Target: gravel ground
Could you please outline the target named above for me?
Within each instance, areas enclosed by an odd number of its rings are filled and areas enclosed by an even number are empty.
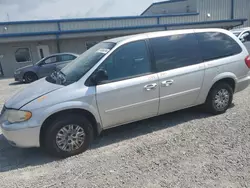
[[[179,187],[187,188],[202,187],[250,187],[250,88],[249,88],[235,96],[234,105],[225,114],[217,116],[211,116],[202,112],[197,108],[190,109],[154,118],[123,126],[106,131],[97,139],[90,150],[80,155],[63,160],[57,160],[48,156],[38,149],[19,149],[9,146],[1,134],[0,137],[0,188],[11,187],[37,187],[41,188],[46,187],[51,188],[58,187],[62,188],[89,187]],[[0,80],[0,105],[9,94],[23,87],[23,85],[7,85],[11,80]]]

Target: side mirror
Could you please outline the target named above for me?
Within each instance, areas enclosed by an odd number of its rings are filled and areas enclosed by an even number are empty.
[[[97,71],[93,76],[91,80],[94,84],[98,84],[102,82],[103,81],[108,80],[108,75],[106,70],[101,69]]]

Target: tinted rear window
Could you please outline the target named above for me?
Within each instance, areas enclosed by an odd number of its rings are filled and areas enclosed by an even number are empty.
[[[225,34],[216,32],[208,32],[204,33],[198,33],[196,34],[200,44],[202,50],[202,54],[204,61],[214,60],[217,59],[234,55],[241,53],[242,51],[241,47],[240,47],[236,41],[229,36]]]
[[[66,54],[65,55],[61,55],[60,54],[59,59],[60,63],[62,61],[70,61],[76,59],[76,57],[72,55]]]
[[[152,46],[156,63],[156,68],[158,72],[170,70],[183,67],[192,65],[197,64],[202,62],[199,52],[199,49],[198,42],[194,34],[182,34],[180,35],[167,36],[163,37],[155,38],[150,39],[151,46]]]

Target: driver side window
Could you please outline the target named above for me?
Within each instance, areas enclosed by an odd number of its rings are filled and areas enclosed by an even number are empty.
[[[128,78],[137,77],[135,76],[146,74],[151,72],[151,65],[148,53],[147,47],[145,41],[139,41],[135,42],[132,42],[123,46],[119,48],[106,59],[99,68],[99,69],[103,69],[107,71],[108,78],[109,79],[105,81],[115,81],[122,80]]]
[[[58,62],[57,61],[57,56],[53,56],[51,57],[50,57],[44,60],[45,65],[46,64],[50,64]]]

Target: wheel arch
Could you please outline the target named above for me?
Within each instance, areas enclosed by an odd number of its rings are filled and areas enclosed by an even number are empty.
[[[44,142],[44,135],[48,127],[52,121],[56,118],[60,116],[68,115],[69,113],[78,114],[85,116],[91,123],[93,126],[95,136],[97,136],[101,133],[102,129],[102,128],[99,122],[98,123],[94,115],[89,111],[84,109],[78,108],[72,108],[70,109],[66,109],[59,111],[53,113],[46,118],[42,124],[40,131],[40,135],[39,139],[40,143],[40,146],[43,146]]]
[[[23,73],[23,79],[25,79],[25,75],[29,74],[33,74],[37,76],[38,79],[38,76],[36,72],[31,70],[29,70]]]
[[[237,78],[235,74],[228,72],[225,73],[221,74],[217,76],[214,78],[212,83],[213,83],[209,90],[210,91],[217,83],[222,82],[228,83],[232,88],[234,92],[235,91],[237,80]]]
[[[233,91],[234,92],[235,92],[237,80],[236,76],[232,73],[224,73],[220,75],[219,75],[213,79],[212,85],[210,87],[206,96],[206,100],[210,92],[216,84],[223,82],[228,84],[232,87]]]

